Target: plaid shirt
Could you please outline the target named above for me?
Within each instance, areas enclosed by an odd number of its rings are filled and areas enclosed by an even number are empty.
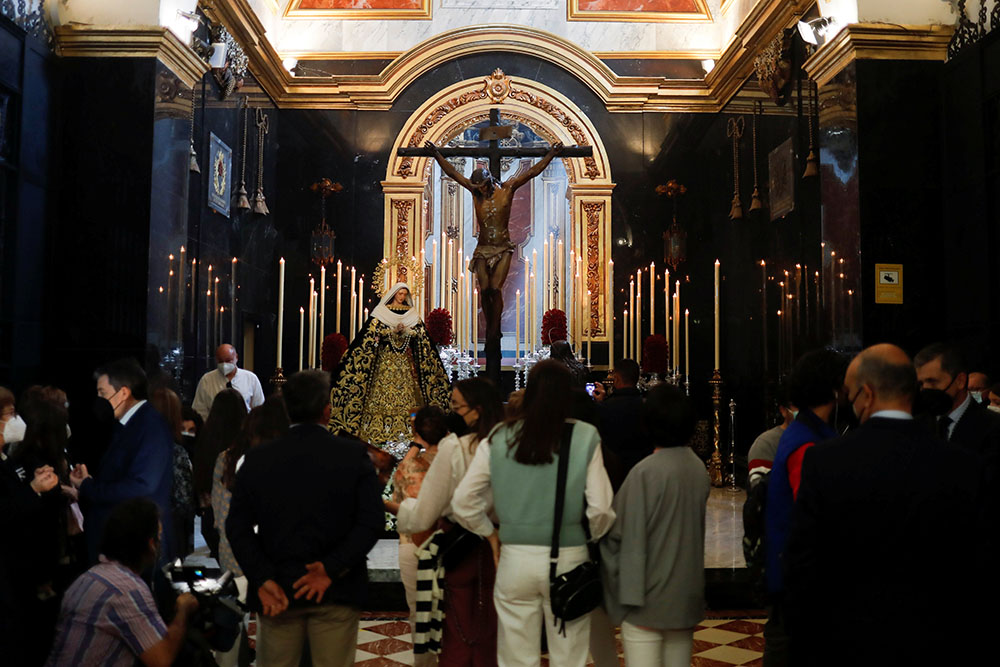
[[[67,591],[62,602],[54,646],[47,664],[53,666],[71,665],[84,667],[92,665],[129,667],[136,663],[136,658],[157,643],[166,635],[167,629],[156,607],[149,587],[138,575],[119,563],[105,560],[102,555],[101,561],[78,578]]]

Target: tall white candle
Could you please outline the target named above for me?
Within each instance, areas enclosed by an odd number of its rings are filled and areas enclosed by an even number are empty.
[[[342,264],[341,260],[337,260],[336,285],[336,318],[335,333],[341,333],[341,310],[342,288]]]
[[[426,256],[425,249],[422,247],[420,254],[420,259],[419,266],[421,274],[419,284],[420,284],[419,293],[420,297],[419,312],[421,320],[425,319],[426,311],[426,303],[427,281],[423,279],[427,272],[426,269]],[[417,282],[417,277],[415,276],[413,281]]]
[[[635,338],[636,360],[641,366],[642,354],[642,342],[643,335],[642,312],[642,292],[641,294],[642,282],[641,270],[637,270],[635,279],[636,283],[636,327]]]
[[[314,327],[315,303],[314,294],[315,296],[315,280],[311,276],[309,280],[308,305],[308,334],[307,338],[308,344],[307,363],[309,368],[314,368],[315,354],[315,347],[314,343],[315,331]]]
[[[524,321],[524,339],[525,351],[526,357],[530,352],[530,321],[529,317],[530,309],[530,266],[527,258],[524,258],[524,288],[523,292],[524,300],[524,309],[523,313]]]
[[[455,301],[456,342],[455,347],[461,352],[464,348],[464,331],[463,306],[461,296],[463,294],[464,278],[464,274],[459,272],[457,276],[457,289]]]
[[[587,324],[585,338],[587,346],[587,352],[586,357],[589,363],[590,363],[592,351],[592,333],[590,329],[591,318],[588,316],[591,311],[590,307],[591,299],[591,291],[587,290],[585,301],[585,310],[588,315],[585,319]]]
[[[627,342],[627,352],[628,358],[633,358],[635,349],[634,342],[634,328],[635,298],[635,282],[634,278],[630,278],[629,289],[629,307],[627,311],[629,314],[629,323],[628,327],[629,333],[629,338]]]
[[[443,289],[445,296],[444,308],[448,309],[454,321],[457,323],[455,319],[455,312],[452,301],[452,282],[454,254],[453,239],[448,239],[447,255],[445,283]]]
[[[532,273],[536,280],[543,275],[538,272],[538,255],[537,250],[533,249],[532,252]],[[533,317],[535,317],[535,314],[533,310]],[[533,291],[535,288],[533,286]],[[537,303],[537,301],[534,302]],[[544,308],[544,302],[543,305]]]
[[[548,299],[548,309],[553,309],[558,307],[555,301],[555,277],[556,255],[556,247],[554,235],[551,231],[549,237],[549,258],[546,276],[546,280]]]
[[[673,331],[675,344],[672,356],[673,366],[676,372],[680,373],[680,321],[679,310],[680,296],[679,291],[675,291],[673,298]],[[679,280],[676,285],[679,287]]]
[[[715,369],[720,369],[720,261],[717,259],[714,266],[714,359]]]
[[[354,339],[356,331],[357,298],[356,285],[356,268],[352,266],[351,271],[350,311],[349,314],[349,341]]]
[[[320,359],[317,342],[319,337],[318,316],[318,310],[319,296],[318,292],[314,291],[312,296],[313,308],[313,319],[312,324],[313,338],[310,342],[310,349],[313,360],[312,365],[313,368],[319,367],[319,361]]]
[[[440,307],[441,301],[439,295],[439,291],[438,286],[441,282],[437,274],[439,268],[437,240],[433,238],[432,243],[432,253],[430,275],[430,281],[431,281],[429,293],[431,296],[431,308]]]
[[[465,331],[466,349],[472,351],[471,329],[471,325],[474,309],[474,304],[472,300],[472,279],[471,272],[466,269],[465,274],[466,281],[465,302],[465,306],[463,314],[465,319]],[[466,258],[466,267],[468,264],[468,258]]]
[[[536,278],[533,272],[529,276],[529,288],[530,316],[529,320],[530,324],[531,351],[537,350],[537,333],[536,308]]]
[[[542,309],[543,313],[547,311],[549,306],[549,257],[550,253],[548,240],[546,239],[543,243],[543,262],[542,285],[543,290],[542,305]]]
[[[562,238],[557,242],[558,280],[559,282],[557,295],[559,304],[558,307],[565,312],[566,308],[565,300],[566,288],[565,257]]]
[[[471,311],[472,321],[472,356],[477,362],[479,357],[478,348],[478,309],[479,295],[478,288],[474,288],[473,292],[472,313]]]
[[[629,309],[625,308],[623,316],[623,334],[624,346],[623,357],[626,359],[631,359],[630,350],[630,328],[631,318]]]
[[[304,308],[300,306],[300,315],[299,358],[299,369],[300,371],[304,369],[304,343],[305,339],[304,320]]]
[[[216,276],[213,289],[214,293],[214,302],[213,307],[214,321],[212,324],[213,348],[221,344],[219,332],[220,313],[219,300],[219,286],[220,280],[218,276]]]
[[[575,250],[570,249],[569,254],[569,270],[566,281],[566,300],[567,334],[575,336],[577,323],[576,300],[576,282],[573,278],[573,275],[576,270],[576,261]]]
[[[665,336],[668,347],[668,352],[671,345],[671,322],[670,311],[671,307],[670,292],[670,272],[667,267],[664,271],[664,314]],[[671,354],[668,353],[668,371],[671,365]]]
[[[607,304],[604,310],[608,318],[605,329],[608,335],[609,348],[608,363],[609,369],[614,367],[615,359],[615,348],[613,319],[614,309],[614,262],[609,258],[607,272],[607,284],[605,297]]]
[[[178,272],[178,299],[177,330],[178,338],[183,341],[183,316],[185,309],[185,298],[186,294],[185,275],[186,250],[183,244],[180,249]]]
[[[327,299],[326,290],[326,272],[325,265],[321,265],[321,272],[319,296],[319,334],[320,346],[325,335],[325,304]]]
[[[364,304],[364,278],[362,277],[358,279],[358,312],[357,331],[360,332],[364,324],[363,314]]]
[[[516,289],[515,324],[515,356],[514,361],[517,362],[520,356],[521,307],[521,289]]]
[[[284,305],[285,261],[283,257],[279,260],[279,285],[278,296],[277,327],[277,367],[282,369],[283,341],[283,323]]]
[[[685,354],[684,369],[685,375],[688,379],[690,376],[690,352],[689,345],[690,341],[689,332],[689,315],[690,317],[689,309],[685,309],[685,325],[684,329],[685,349]]]
[[[230,339],[231,343],[235,343],[236,333],[236,311],[235,307],[237,288],[236,272],[237,266],[237,258],[233,256],[231,263],[231,293],[230,297],[231,302],[230,307]]]

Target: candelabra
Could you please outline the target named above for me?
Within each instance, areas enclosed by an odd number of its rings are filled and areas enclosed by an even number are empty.
[[[722,386],[723,382],[720,369],[715,369],[709,382],[712,388],[713,422],[713,450],[709,465],[709,470],[711,485],[717,487],[722,487],[724,483],[722,469],[722,462],[720,450],[721,439],[720,430]]]

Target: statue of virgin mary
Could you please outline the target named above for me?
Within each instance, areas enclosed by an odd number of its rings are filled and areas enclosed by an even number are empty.
[[[425,405],[434,405],[446,410],[449,402],[450,382],[436,347],[432,341],[413,303],[407,283],[396,283],[384,296],[351,344],[334,374],[331,398],[330,431],[351,433],[374,445],[381,445],[401,434],[410,434],[410,413]]]

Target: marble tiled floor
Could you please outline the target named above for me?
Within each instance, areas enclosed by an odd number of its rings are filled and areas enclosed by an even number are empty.
[[[712,488],[707,505],[705,545],[705,568],[745,568],[745,562],[742,549],[743,528],[742,523],[742,506],[747,494],[741,490],[734,492],[724,488]],[[398,568],[398,541],[390,539],[382,540],[373,548],[368,557],[368,566],[372,581],[399,581]]]
[[[746,617],[730,614],[725,618],[707,618],[696,627],[691,662],[692,667],[731,667],[736,666],[759,667],[762,663],[764,640],[762,635],[764,619],[756,616]],[[390,613],[386,614],[369,613],[362,619],[355,664],[366,667],[396,667],[414,664],[409,628],[405,614]],[[624,665],[620,638],[617,637],[620,664]],[[548,659],[543,655],[542,666],[548,667]]]

